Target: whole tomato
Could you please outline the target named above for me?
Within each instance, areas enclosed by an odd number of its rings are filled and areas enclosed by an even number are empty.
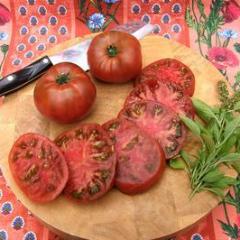
[[[43,115],[50,119],[60,123],[71,123],[79,120],[88,114],[92,107],[96,97],[96,88],[90,78],[81,68],[76,65],[72,63],[60,63],[53,66],[38,80],[34,90],[34,101],[37,108]]]
[[[93,39],[88,50],[88,61],[90,68],[91,74],[96,78],[101,80],[105,82],[116,83],[122,83],[127,82],[136,78],[140,74],[142,66],[142,62],[141,47],[139,41],[133,36],[127,33],[116,31],[111,31],[109,32],[105,32],[98,35]]]

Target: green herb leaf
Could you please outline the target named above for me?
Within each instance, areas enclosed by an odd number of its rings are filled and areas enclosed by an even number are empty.
[[[205,187],[204,189],[213,193],[222,198],[224,198],[224,190],[220,188],[216,187]]]
[[[221,227],[227,236],[228,236],[232,239],[238,239],[239,231],[238,226],[236,224],[232,225],[231,225],[227,223],[222,222],[224,221],[218,220],[221,225]]]
[[[232,162],[231,165],[237,172],[239,175],[240,173],[240,161],[236,161],[238,162]]]
[[[201,134],[201,130],[197,124],[191,119],[183,115],[180,115],[180,118],[183,122],[189,129],[192,133],[198,136],[202,135]]]
[[[212,135],[206,134],[201,134],[201,136],[203,140],[203,141],[207,148],[209,152],[210,152],[214,151],[215,147],[215,142],[214,142],[212,137],[210,136]]]
[[[234,46],[236,52],[240,53],[240,43],[235,43]]]
[[[174,158],[176,159],[172,159],[169,161],[169,165],[172,169],[181,170],[185,169],[186,166],[183,160],[179,158]]]
[[[228,162],[230,163],[240,161],[240,153],[230,153],[224,156],[219,159],[218,164],[222,163],[226,163]]]
[[[216,168],[206,174],[203,178],[202,180],[205,182],[210,183],[212,183],[220,180],[225,175],[218,169]]]
[[[191,167],[192,163],[191,159],[190,161],[190,156],[187,154],[188,153],[183,150],[181,150],[180,153],[180,155],[185,162],[189,169]]]
[[[199,117],[205,121],[208,121],[213,118],[213,119],[217,119],[215,114],[212,108],[204,102],[198,99],[193,99],[192,101],[195,108]]]
[[[232,135],[222,146],[220,152],[219,151],[219,156],[222,156],[223,154],[225,155],[231,151],[236,143],[237,139],[236,135]]]
[[[5,44],[2,44],[0,47],[1,51],[4,55],[8,52],[9,48],[9,45]]]
[[[224,133],[224,137],[225,139],[230,137],[234,132],[236,129],[240,127],[240,116],[235,117],[232,121],[231,121],[227,123],[225,129]]]

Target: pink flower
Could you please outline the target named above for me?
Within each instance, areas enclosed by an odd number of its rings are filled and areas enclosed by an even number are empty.
[[[6,23],[10,21],[11,17],[10,11],[2,4],[0,2],[0,25],[4,25]]]
[[[221,70],[225,70],[228,67],[234,67],[239,65],[239,61],[235,54],[230,50],[226,48],[220,47],[214,47],[208,50],[208,58],[215,66],[217,68]]]
[[[238,3],[234,0],[228,0],[230,1],[225,1],[224,6],[223,4],[222,12],[226,23],[232,22],[233,21],[239,18],[240,16],[240,7]]]

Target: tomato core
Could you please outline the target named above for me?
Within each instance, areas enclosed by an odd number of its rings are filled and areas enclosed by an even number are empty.
[[[117,55],[118,51],[117,52],[117,47],[116,47],[112,45],[111,45],[107,47],[107,53],[109,57],[115,57]]]
[[[62,73],[58,75],[56,79],[56,81],[59,85],[63,84],[68,83],[70,79],[69,75],[71,74],[69,73]]]

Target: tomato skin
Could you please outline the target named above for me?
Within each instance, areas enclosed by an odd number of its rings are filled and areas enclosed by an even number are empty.
[[[36,133],[26,133],[18,138],[13,145],[8,157],[9,167],[15,181],[22,191],[26,194],[29,199],[36,202],[43,203],[51,201],[58,197],[67,183],[69,173],[65,158],[59,148],[48,138]]]
[[[60,134],[55,140],[55,142],[62,151],[66,159],[69,169],[69,178],[64,191],[64,195],[69,199],[82,203],[87,203],[98,199],[107,193],[112,188],[115,175],[116,165],[116,157],[110,137],[104,129],[98,124],[89,123],[87,124],[82,124],[75,128],[66,131]]]
[[[117,157],[117,167],[115,181],[115,185],[121,192],[132,195],[140,193],[146,191],[155,184],[156,184],[163,174],[166,164],[165,155],[160,145],[151,137],[138,127],[134,123],[124,119],[113,119],[103,124],[103,128],[108,131],[111,138],[115,144],[115,149]]]
[[[42,77],[38,80],[34,90],[34,99],[35,105],[41,114],[45,116],[50,119],[60,123],[70,123],[75,122],[85,117],[90,111],[95,101],[96,95],[96,88],[90,78],[81,68],[74,64],[70,63],[59,63],[50,68]],[[67,74],[68,79],[66,83],[61,84],[56,81],[58,77],[65,74]]]
[[[139,41],[133,36],[127,33],[116,31],[108,31],[110,32],[105,32],[98,35],[93,39],[90,45],[88,52],[88,61],[90,68],[91,74],[96,78],[105,82],[112,83],[122,83],[127,82],[136,78],[140,74],[142,66],[142,62],[141,47]],[[112,47],[116,49],[117,52],[115,56],[109,56],[108,49]]]
[[[190,69],[190,68],[180,61],[176,59],[166,58],[155,61],[143,68],[141,75],[139,77],[136,82],[144,82],[145,80],[154,79],[158,79],[159,81],[166,82],[172,82],[178,85],[182,90],[184,94],[191,97],[194,93],[195,87],[195,78],[193,73]]]

